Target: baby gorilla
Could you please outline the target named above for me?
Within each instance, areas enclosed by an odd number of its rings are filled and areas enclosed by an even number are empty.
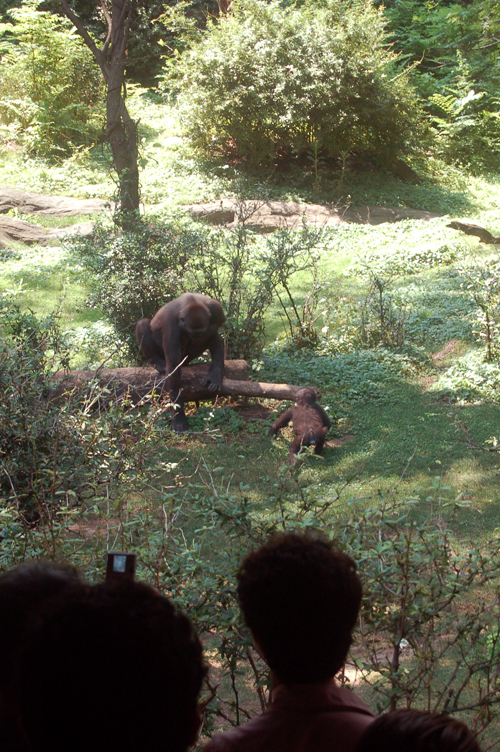
[[[321,396],[317,388],[303,387],[296,392],[296,406],[289,409],[278,418],[269,430],[269,435],[276,435],[278,431],[292,421],[293,425],[294,438],[290,448],[289,459],[292,464],[297,461],[296,457],[301,447],[313,445],[315,454],[320,454],[324,445],[327,433],[332,424],[329,417],[320,405],[315,400]]]

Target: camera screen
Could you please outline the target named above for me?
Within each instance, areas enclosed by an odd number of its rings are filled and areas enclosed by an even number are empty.
[[[115,555],[113,558],[113,572],[120,573],[126,573],[126,565],[127,557],[124,555]]]

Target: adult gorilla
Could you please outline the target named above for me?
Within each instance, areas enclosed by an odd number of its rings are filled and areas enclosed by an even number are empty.
[[[210,392],[217,392],[221,387],[224,363],[224,347],[218,328],[224,324],[226,317],[219,302],[204,295],[193,293],[185,293],[161,307],[152,319],[143,318],[136,324],[136,338],[147,361],[161,373],[167,373],[167,386],[171,401],[176,405],[173,425],[174,431],[183,432],[188,428],[181,391],[181,373],[180,364],[188,363],[208,349],[212,357],[212,362],[203,384]]]

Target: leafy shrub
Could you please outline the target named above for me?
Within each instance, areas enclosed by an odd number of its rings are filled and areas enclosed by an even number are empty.
[[[500,388],[500,363],[488,361],[485,349],[471,351],[456,361],[438,380],[432,387],[432,391],[442,392],[454,399],[469,401],[480,399],[487,399],[497,401]]]
[[[264,315],[276,294],[290,324],[292,336],[296,333],[305,338],[307,333],[290,286],[293,276],[299,272],[316,267],[318,251],[322,244],[322,230],[305,227],[291,231],[284,228],[264,238],[247,227],[244,221],[235,228],[234,232],[219,232],[217,245],[212,245],[204,256],[199,256],[193,263],[192,268],[197,290],[205,292],[221,302],[228,318],[225,328],[228,357],[255,357],[260,354],[264,338]]]
[[[82,266],[91,290],[88,303],[100,308],[132,355],[137,353],[134,331],[136,322],[143,316],[152,317],[162,305],[186,291],[202,293],[220,301],[227,316],[224,331],[227,358],[250,358],[260,353],[264,336],[264,314],[271,303],[273,290],[286,288],[293,274],[310,266],[312,253],[321,240],[321,231],[306,228],[296,231],[282,230],[272,238],[262,238],[243,223],[233,231],[214,229],[181,216],[168,218],[150,217],[146,220],[137,220],[133,229],[119,229],[109,224],[97,223],[92,238],[76,238],[66,242],[75,258]]]
[[[498,716],[497,679],[500,655],[491,650],[492,638],[496,633],[498,605],[493,594],[482,593],[478,587],[486,581],[499,581],[500,573],[497,542],[459,552],[443,514],[429,515],[419,522],[411,509],[418,499],[404,501],[387,493],[379,506],[360,511],[344,525],[338,537],[343,549],[357,561],[364,586],[364,598],[361,621],[361,643],[357,661],[365,682],[374,686],[378,710],[408,707],[452,713],[473,711],[469,719],[476,731],[482,731]],[[464,608],[463,595],[477,599],[472,608]],[[433,495],[442,499],[443,490],[437,479]],[[477,712],[483,703],[491,708],[491,716]],[[492,668],[495,679],[490,681],[484,679]],[[453,507],[452,500],[444,502]]]
[[[434,147],[437,153],[449,163],[468,166],[476,172],[498,170],[499,163],[500,121],[498,47],[496,41],[500,27],[500,17],[497,4],[488,0],[473,0],[463,3],[439,0],[424,5],[418,0],[393,0],[384,11],[396,50],[402,53],[402,61],[414,65],[410,79],[429,114],[435,136]]]
[[[312,153],[317,161],[318,155],[338,157],[347,152],[373,154],[383,163],[407,150],[418,129],[418,109],[404,75],[395,76],[394,59],[386,44],[382,16],[371,4],[330,0],[320,5],[283,6],[278,2],[265,3],[257,0],[234,3],[231,13],[211,26],[203,38],[180,58],[173,75],[179,77],[180,102],[189,136],[204,153],[236,151],[256,164],[271,161],[278,155]]]
[[[76,464],[80,447],[70,422],[58,419],[59,411],[48,403],[47,397],[50,386],[49,369],[66,354],[58,352],[61,342],[56,320],[53,316],[39,321],[30,313],[21,313],[20,309],[6,298],[0,298],[0,356],[2,363],[0,375],[0,492],[4,506],[13,506],[29,519],[39,518],[43,507],[61,500],[61,493],[68,500],[75,493],[73,484],[64,487],[55,468],[60,462],[77,486],[81,477]],[[59,455],[58,448],[64,444],[66,451]]]
[[[99,138],[102,127],[102,83],[91,54],[77,34],[71,30],[71,25],[54,13],[37,11],[38,0],[32,0],[21,7],[10,11],[15,23],[0,24],[0,33],[3,31],[0,88],[0,135],[4,140],[17,142],[23,145],[27,152],[41,156],[64,156],[77,147],[93,145]]]
[[[210,236],[203,227],[182,218],[166,222],[149,217],[147,221],[137,219],[133,229],[118,229],[110,223],[102,222],[96,224],[91,238],[79,238],[69,241],[69,247],[74,256],[82,266],[92,289],[89,299],[90,304],[101,309],[105,317],[112,325],[134,355],[137,351],[134,332],[136,322],[143,316],[152,317],[160,307],[186,290],[186,280],[189,266],[193,257],[203,257],[210,243]]]
[[[247,714],[251,701],[266,705],[258,689],[266,686],[266,674],[251,651],[251,638],[242,623],[235,596],[235,572],[244,553],[276,531],[318,528],[328,531],[340,547],[356,560],[365,591],[359,623],[361,635],[356,635],[347,670],[338,678],[348,684],[354,674],[358,691],[374,690],[369,702],[379,710],[410,707],[465,715],[479,735],[491,724],[493,733],[499,717],[498,671],[500,663],[498,644],[498,606],[496,593],[500,570],[497,541],[460,552],[445,518],[446,510],[455,508],[455,500],[446,498],[446,491],[437,480],[430,495],[440,513],[415,514],[414,508],[420,501],[418,494],[405,496],[397,487],[378,490],[377,503],[365,509],[357,499],[346,503],[349,481],[338,489],[300,483],[298,470],[279,473],[269,480],[270,493],[263,508],[250,502],[252,488],[229,486],[216,467],[213,471],[205,465],[185,495],[200,527],[203,544],[187,542],[183,534],[182,509],[175,496],[170,500],[172,525],[156,527],[166,531],[153,548],[142,543],[153,572],[157,548],[170,551],[167,573],[158,572],[154,585],[170,594],[183,609],[187,607],[199,631],[207,633],[208,645],[226,688],[222,691],[214,686],[205,727],[210,729],[210,717],[221,716],[234,726]],[[243,687],[255,689],[252,699],[244,699]],[[223,556],[212,555],[222,540],[224,544]]]
[[[500,165],[498,155],[500,148],[500,99],[488,95],[483,91],[476,92],[472,81],[466,86],[459,89],[447,89],[444,94],[436,93],[430,98],[430,105],[435,112],[431,120],[436,137],[435,145],[440,156],[449,163],[460,166],[465,165],[477,173],[490,170],[497,170]]]
[[[107,395],[108,411],[102,414],[92,412],[91,407],[99,401],[101,390],[91,384],[88,394],[69,394],[57,400],[49,399],[55,387],[51,372],[67,365],[68,353],[55,315],[40,320],[31,314],[21,312],[18,306],[5,297],[0,297],[0,357],[2,364],[0,371],[0,516],[6,513],[14,526],[23,528],[34,523],[46,525],[45,536],[64,511],[98,495],[98,489],[103,488],[105,495],[116,498],[117,490],[135,482],[142,472],[155,418],[155,410],[143,421],[138,414],[125,410],[123,405],[113,406]]]
[[[95,369],[105,363],[107,368],[114,368],[126,366],[129,362],[129,354],[128,349],[117,335],[114,327],[101,321],[97,321],[82,327],[65,331],[63,335],[65,343],[72,354],[72,368]]]
[[[477,306],[476,317],[479,328],[479,340],[485,347],[487,361],[498,359],[500,352],[500,336],[499,332],[500,322],[500,264],[496,257],[488,260],[483,259],[478,262],[473,262],[463,267],[461,271],[465,278],[463,286]]]

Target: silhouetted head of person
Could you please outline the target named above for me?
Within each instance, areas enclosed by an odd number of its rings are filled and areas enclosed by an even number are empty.
[[[31,626],[40,612],[50,600],[60,595],[69,588],[83,584],[76,569],[72,566],[41,560],[24,563],[0,575],[0,641],[2,656],[0,663],[0,714],[8,711],[12,695],[14,678],[16,670],[19,650],[27,628]]]
[[[44,614],[29,636],[21,664],[19,691],[22,724],[35,752],[87,752],[98,749],[108,752],[136,752],[141,749],[151,752],[183,752],[194,741],[199,725],[197,699],[205,672],[201,645],[188,618],[175,610],[170,601],[145,584],[129,582],[121,584],[106,584],[91,586],[66,598]]]
[[[474,736],[464,723],[448,716],[440,714],[435,714],[414,710],[398,710],[383,715],[376,719],[367,729],[359,741],[355,752],[481,752],[480,747]]]
[[[302,684],[322,682],[331,679],[344,664],[352,639],[351,633],[356,622],[361,602],[362,591],[355,564],[350,557],[335,549],[330,541],[318,534],[283,533],[272,538],[264,545],[245,557],[238,572],[238,597],[245,620],[266,660],[281,682],[288,684]]]

